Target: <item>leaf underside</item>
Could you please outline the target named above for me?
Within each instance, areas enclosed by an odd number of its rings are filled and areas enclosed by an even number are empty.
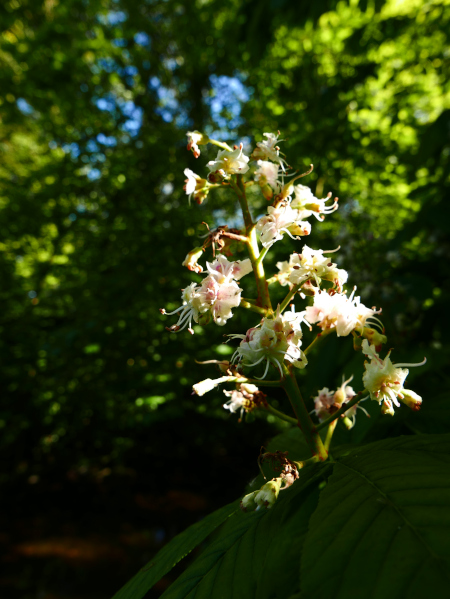
[[[113,599],[141,599],[146,593],[151,588],[184,557],[194,549],[232,514],[239,508],[239,501],[235,501],[214,512],[190,527],[171,541],[121,589],[114,595]]]
[[[413,437],[403,437],[375,443],[356,450],[339,460],[323,491],[317,508],[311,519],[303,550],[301,573],[302,599],[360,599],[417,599],[437,593],[445,597],[450,583],[450,435],[421,435]]]
[[[244,514],[237,514],[225,524],[219,535],[188,570],[162,595],[162,599],[213,599],[285,599],[298,590],[298,573],[301,550],[309,519],[317,504],[319,494],[318,485],[327,466],[312,467],[302,483],[298,483],[291,488],[281,492],[280,498],[272,509]]]

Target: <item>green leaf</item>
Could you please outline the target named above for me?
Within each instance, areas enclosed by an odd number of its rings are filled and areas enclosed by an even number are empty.
[[[408,423],[414,431],[425,433],[446,433],[450,428],[450,400],[449,393],[447,392],[437,396],[431,396],[424,401],[418,414],[413,412],[408,419]]]
[[[239,500],[225,506],[209,515],[199,522],[190,527],[171,541],[119,591],[114,595],[113,599],[139,599],[145,595],[148,590],[180,561],[194,549],[209,535],[239,508]]]
[[[435,594],[447,595],[450,581],[450,435],[421,435],[386,440],[355,449],[350,455],[343,456],[335,465],[334,471],[321,495],[318,507],[311,519],[303,550],[301,566],[302,599],[347,599],[365,597],[372,599],[417,599]]]
[[[302,481],[297,481],[291,488],[281,492],[278,500],[273,508],[252,513],[237,513],[225,525],[218,536],[205,550],[195,563],[182,574],[161,597],[165,599],[182,599],[186,598],[207,599],[283,599],[298,590],[298,582],[295,574],[298,570],[301,550],[309,519],[317,504],[319,493],[319,482],[329,465],[315,465],[304,471]]]

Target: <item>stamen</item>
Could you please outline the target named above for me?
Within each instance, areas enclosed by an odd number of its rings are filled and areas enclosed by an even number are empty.
[[[265,378],[267,374],[270,362],[268,358],[267,359],[266,367],[264,373],[262,377],[254,377],[257,378],[259,380],[261,380]]]
[[[427,361],[426,356],[421,363],[414,363],[408,364],[410,363],[404,363],[394,364],[393,366],[397,368],[404,367],[416,367],[423,366]]]

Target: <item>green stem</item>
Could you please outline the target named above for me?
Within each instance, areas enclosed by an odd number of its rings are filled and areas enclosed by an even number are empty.
[[[294,425],[298,425],[298,424],[297,420],[283,413],[283,412],[279,411],[269,404],[265,405],[265,409],[278,418],[287,422]]]
[[[278,278],[276,275],[268,279],[267,280],[267,284],[270,285],[274,284],[274,283],[278,282]]]
[[[322,332],[323,333],[318,333],[318,334],[310,344],[304,351],[305,355],[307,355],[313,348],[316,344],[327,336],[332,330],[333,329],[329,329]]]
[[[320,462],[326,460],[328,455],[320,437],[317,432],[304,403],[303,399],[294,374],[283,362],[282,364],[284,375],[282,385],[289,398],[297,419],[297,424],[304,435],[307,443],[313,455],[317,457]]]
[[[318,456],[314,456],[310,458],[305,460],[299,461],[293,461],[299,470],[304,468],[304,467],[318,462],[319,460]]]
[[[297,285],[295,285],[289,292],[280,305],[280,313],[282,313],[288,305],[301,286],[301,284]]]
[[[267,310],[241,298],[241,300],[239,306],[248,309],[264,316],[266,316],[267,312]]]
[[[238,198],[242,212],[246,229],[247,241],[247,246],[250,260],[252,265],[258,292],[258,304],[267,310],[272,310],[272,308],[263,266],[262,261],[257,260],[260,255],[256,233],[256,227],[252,219],[249,209],[245,191],[245,187],[242,175],[237,175],[236,182],[230,179],[230,185],[234,190]]]
[[[262,262],[266,255],[269,250],[268,246],[261,251],[261,252],[258,258],[257,257],[257,262],[258,264]]]
[[[328,452],[330,446],[333,434],[336,427],[337,421],[338,420],[335,420],[329,425],[326,437],[324,442],[324,446]]]
[[[361,401],[363,395],[367,395],[369,392],[365,389],[358,393],[348,402],[344,404],[333,414],[327,419],[322,422],[316,426],[316,430],[318,431],[325,427],[329,425],[343,414],[354,405],[360,401]]]
[[[209,138],[209,143],[210,143],[222,149],[224,149],[231,152],[232,151],[234,151],[224,142],[222,142]]]

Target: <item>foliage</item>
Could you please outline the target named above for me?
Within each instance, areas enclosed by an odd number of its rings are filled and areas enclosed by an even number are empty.
[[[385,440],[358,448],[343,450],[333,464],[319,464],[303,473],[303,480],[285,491],[271,510],[233,516],[204,550],[199,559],[162,595],[167,598],[188,597],[225,597],[242,598],[252,596],[262,599],[273,597],[294,597],[301,590],[301,597],[363,597],[370,588],[374,598],[422,597],[424,592],[440,592],[448,586],[448,566],[450,555],[447,540],[449,522],[448,518],[449,488],[445,482],[450,475],[448,453],[450,439],[448,435],[426,435]],[[136,592],[126,587],[115,595],[115,599],[138,599],[145,594],[145,586]],[[166,563],[165,556],[161,553],[153,564]],[[144,579],[144,571],[136,576],[136,581]]]

